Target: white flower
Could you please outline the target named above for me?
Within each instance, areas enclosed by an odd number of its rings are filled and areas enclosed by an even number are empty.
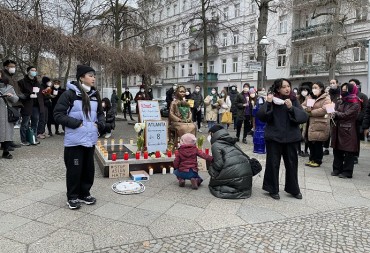
[[[145,128],[145,123],[141,123],[141,129],[144,130]]]
[[[141,127],[141,123],[136,123],[134,126],[134,128],[135,132],[139,133],[140,132],[142,128]]]
[[[155,154],[153,154],[149,157],[153,158],[156,158]]]

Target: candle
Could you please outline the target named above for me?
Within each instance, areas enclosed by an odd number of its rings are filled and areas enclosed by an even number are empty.
[[[129,158],[129,155],[127,151],[126,153],[125,151],[123,159],[126,160],[130,159]]]
[[[156,151],[155,154],[156,158],[160,158],[161,156],[160,151]]]
[[[108,159],[108,152],[105,151],[104,154],[104,158],[107,159]]]
[[[174,172],[174,168],[172,167],[170,167],[170,174],[173,174]]]
[[[113,139],[111,139],[111,144],[112,146],[115,145],[115,140]]]
[[[135,155],[135,157],[137,160],[140,159],[140,152],[138,150]]]
[[[117,154],[116,153],[112,153],[112,161],[116,161],[117,158]]]
[[[104,140],[104,146],[106,149],[108,142],[107,140]]]
[[[123,145],[123,139],[121,137],[119,140],[119,144],[120,146]]]
[[[152,167],[149,167],[149,175],[153,175],[154,171]]]
[[[130,145],[133,145],[134,143],[133,139],[130,139]]]
[[[172,152],[173,151],[169,150],[167,151],[167,155],[169,158],[172,157]]]
[[[144,154],[144,159],[148,159],[148,151],[144,151],[143,156]]]
[[[166,174],[166,168],[164,166],[162,169],[162,174]]]
[[[101,145],[101,141],[99,139],[97,142],[97,146],[100,147]]]
[[[205,152],[208,156],[209,154],[209,149],[207,148],[206,147]]]

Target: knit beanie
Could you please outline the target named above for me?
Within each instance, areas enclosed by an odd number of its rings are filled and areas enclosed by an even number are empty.
[[[31,71],[29,70],[36,67],[33,66],[28,66],[30,67],[27,67],[26,71],[27,69],[27,72]]]
[[[45,84],[50,81],[52,80],[48,77],[46,76],[45,75],[42,79],[42,83]]]
[[[195,145],[196,141],[196,137],[192,134],[190,133],[186,133],[188,134],[185,134],[181,137],[180,142],[181,146],[182,144]]]
[[[216,124],[209,129],[209,133],[214,133],[222,129],[224,129],[224,127],[218,124]]]
[[[92,67],[84,65],[77,65],[77,70],[76,77],[78,82],[79,80],[79,78],[83,75],[89,72],[94,72],[95,74],[95,70]]]

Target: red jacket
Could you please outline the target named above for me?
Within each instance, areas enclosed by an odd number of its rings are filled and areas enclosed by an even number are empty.
[[[194,145],[186,144],[182,144],[178,150],[179,151],[174,161],[174,168],[178,169],[181,172],[189,172],[189,169],[193,169],[193,171],[198,172],[198,168],[197,157],[198,156],[208,161],[212,161],[213,157],[204,153],[203,152],[198,150],[198,148]]]

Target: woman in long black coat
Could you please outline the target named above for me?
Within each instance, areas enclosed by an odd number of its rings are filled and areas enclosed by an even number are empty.
[[[270,93],[267,97],[265,104],[261,106],[259,111],[257,112],[257,116],[261,121],[266,122],[265,134],[266,152],[266,166],[263,185],[263,190],[269,192],[270,196],[275,199],[280,199],[279,190],[279,173],[281,156],[283,158],[286,171],[285,184],[285,191],[291,194],[298,199],[302,199],[302,195],[298,183],[298,157],[297,152],[301,139],[300,124],[305,123],[308,119],[308,114],[304,111],[291,88],[291,84],[289,80],[285,79],[276,79],[270,89]]]

